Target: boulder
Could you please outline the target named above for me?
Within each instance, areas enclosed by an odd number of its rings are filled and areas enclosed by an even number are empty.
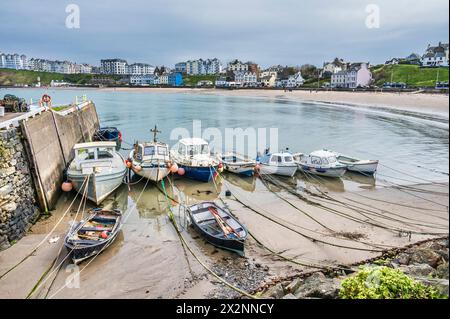
[[[391,262],[392,263],[399,265],[408,265],[410,262],[410,254],[406,253],[401,253],[397,255]]]
[[[297,298],[309,298],[311,297],[327,299],[334,299],[338,297],[340,287],[340,283],[338,279],[333,278],[333,279],[325,277],[323,273],[318,272],[313,274],[306,279],[294,293]]]
[[[277,299],[281,299],[285,294],[284,290],[281,284],[281,283],[278,284],[272,287],[267,291],[266,295],[269,297],[271,297]]]
[[[410,262],[410,263],[423,264],[425,263],[429,265],[434,268],[436,268],[438,264],[441,260],[441,256],[433,250],[429,249],[419,248],[421,249],[415,249],[411,251]]]
[[[435,271],[435,269],[429,265],[427,264],[412,264],[408,265],[404,265],[397,268],[406,274],[415,277],[425,277],[434,275]]]
[[[449,279],[449,266],[448,262],[446,262],[441,264],[436,268],[435,275],[438,278],[445,279]]]
[[[301,286],[302,282],[303,281],[299,278],[297,278],[289,284],[287,285],[285,289],[286,293],[293,293]]]

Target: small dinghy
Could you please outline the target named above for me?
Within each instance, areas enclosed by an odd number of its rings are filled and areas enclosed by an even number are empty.
[[[170,172],[169,164],[170,162],[169,149],[168,145],[157,141],[156,134],[161,132],[156,127],[150,131],[154,134],[153,142],[140,142],[135,143],[134,148],[129,155],[129,160],[132,164],[131,168],[135,174],[155,182],[158,182],[167,176]]]
[[[256,164],[256,161],[248,159],[241,155],[234,153],[227,153],[220,156],[223,164],[224,169],[229,172],[246,176],[253,176]]]
[[[377,160],[364,160],[344,155],[334,152],[333,152],[335,155],[338,161],[339,162],[345,165],[347,165],[347,169],[350,171],[360,173],[364,175],[374,175],[377,170],[378,165],[379,161]]]
[[[109,141],[116,142],[116,149],[120,151],[122,140],[122,133],[115,127],[104,127],[100,128],[94,133],[93,138],[94,141]]]
[[[347,170],[347,165],[338,162],[336,157],[334,153],[324,150],[315,151],[307,155],[300,153],[293,154],[295,162],[296,162],[300,170],[306,174],[311,174],[323,176],[328,177],[339,178],[343,176]]]
[[[92,211],[86,221],[82,220],[72,227],[68,234],[66,235],[64,243],[72,255],[72,261],[76,264],[86,259],[98,254],[107,248],[114,240],[119,232],[122,215],[120,210],[104,210],[97,208]]]
[[[294,161],[292,154],[285,152],[275,153],[271,153],[267,150],[264,155],[258,158],[257,161],[260,165],[259,172],[262,174],[272,174],[291,177],[295,174],[298,168],[297,164]]]
[[[228,212],[214,203],[215,202],[203,202],[189,207],[188,210],[193,227],[210,243],[215,246],[235,252],[242,256],[244,255],[244,243],[247,237],[248,233],[245,227],[239,222]]]

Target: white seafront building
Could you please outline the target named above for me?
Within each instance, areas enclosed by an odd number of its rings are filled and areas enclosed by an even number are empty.
[[[439,42],[437,46],[432,46],[429,44],[425,52],[420,61],[422,66],[427,67],[437,67],[441,66],[448,67],[449,65],[449,43],[443,43]]]
[[[26,56],[27,55],[20,55],[16,53],[12,54],[0,53],[0,68],[4,68],[20,70],[28,69],[28,60]]]
[[[185,62],[180,62],[174,65],[177,72],[184,73],[190,75],[213,75],[222,73],[223,68],[222,64],[220,60],[216,58],[208,59],[205,60],[201,59],[193,60],[189,60]]]
[[[365,87],[369,86],[372,81],[372,74],[369,68],[369,63],[363,62],[359,63],[354,63],[350,64],[346,71],[340,71],[336,73],[331,75],[331,87],[340,88],[352,88]]]
[[[235,72],[234,73],[234,82],[235,82],[237,86],[257,86],[258,82],[257,81],[257,74],[252,72],[246,71],[237,71]]]

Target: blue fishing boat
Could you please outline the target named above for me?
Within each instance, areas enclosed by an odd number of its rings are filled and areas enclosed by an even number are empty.
[[[180,140],[173,148],[171,152],[171,158],[177,164],[180,169],[177,174],[183,173],[187,177],[199,181],[208,182],[215,178],[220,161],[214,156],[210,154],[210,149],[208,143],[204,140],[200,138],[186,138]]]

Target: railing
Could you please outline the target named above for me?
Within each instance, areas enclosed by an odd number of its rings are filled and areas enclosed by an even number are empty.
[[[37,103],[32,103],[34,104],[30,104],[30,108],[32,107],[33,109],[26,113],[13,118],[2,122],[0,118],[0,129],[7,129],[11,127],[18,127],[20,122],[21,121],[26,120],[42,113],[43,112],[50,110],[50,108],[46,106],[41,106]],[[93,102],[89,100],[88,101],[85,95],[80,98],[82,102],[79,101],[80,97],[75,97],[75,101],[72,105],[65,109],[61,111],[57,111],[53,110],[53,112],[63,116],[67,115],[75,111],[83,109],[86,106]],[[54,105],[53,107],[58,107],[58,105]]]

